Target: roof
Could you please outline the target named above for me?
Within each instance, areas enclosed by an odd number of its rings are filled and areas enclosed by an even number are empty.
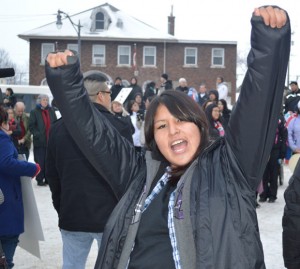
[[[177,39],[175,36],[163,32],[129,15],[109,4],[104,4],[70,16],[70,18],[76,26],[73,26],[69,19],[62,15],[62,28],[57,30],[56,21],[23,33],[18,35],[21,39],[28,41],[31,39],[39,39],[78,40],[78,29],[79,21],[81,26],[80,28],[80,36],[81,40],[97,40],[98,38],[104,41],[115,41],[126,40],[150,42],[166,42],[194,43],[227,44],[238,44],[234,41],[206,41]],[[93,31],[93,15],[95,12],[100,11],[106,14],[109,18],[109,23],[107,30],[99,31]]]
[[[76,26],[74,28],[69,19],[62,15],[62,22],[63,24],[61,29],[57,29],[56,21],[23,33],[18,35],[21,38],[27,41],[30,39],[54,39],[52,38],[61,39],[77,39],[78,24],[82,25],[80,33],[81,40],[94,40],[98,38],[102,40],[128,40],[132,39],[137,40],[176,40],[176,38],[170,34],[164,33],[153,27],[119,10],[113,6],[107,3],[76,14],[69,16]],[[92,31],[93,25],[92,15],[95,10],[100,10],[106,13],[110,19],[110,23],[107,30],[99,31]]]

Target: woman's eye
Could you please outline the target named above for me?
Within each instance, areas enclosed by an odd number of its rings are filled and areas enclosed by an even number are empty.
[[[163,125],[160,125],[156,128],[158,129],[162,129],[166,127],[166,124],[161,124]]]

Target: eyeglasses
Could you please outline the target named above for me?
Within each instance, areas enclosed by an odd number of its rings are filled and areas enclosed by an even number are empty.
[[[100,92],[109,94],[110,95],[113,93],[110,91],[100,91],[94,94],[89,94],[89,96],[95,96],[99,94]]]
[[[110,91],[100,91],[98,92],[106,93],[110,95],[113,93]]]

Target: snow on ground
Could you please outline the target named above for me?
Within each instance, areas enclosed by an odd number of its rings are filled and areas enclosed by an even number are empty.
[[[34,191],[43,228],[45,239],[45,241],[40,243],[41,259],[36,258],[19,247],[17,248],[14,261],[16,269],[56,269],[61,268],[62,262],[62,243],[60,234],[57,223],[58,223],[58,217],[52,205],[51,195],[49,187],[38,187],[35,181],[32,181]],[[278,198],[275,203],[271,204],[267,203],[261,203],[261,207],[257,211],[262,243],[264,248],[265,260],[267,269],[280,269],[284,268],[282,253],[282,229],[281,222],[283,213],[283,209],[285,204],[283,196],[284,191],[288,184],[288,181],[291,175],[289,168],[285,165],[284,170],[285,177],[283,185],[278,187]],[[94,241],[86,266],[86,269],[93,269],[97,255],[97,245]]]

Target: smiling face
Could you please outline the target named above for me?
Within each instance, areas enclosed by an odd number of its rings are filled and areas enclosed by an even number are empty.
[[[198,127],[194,123],[185,121],[181,121],[174,117],[164,105],[159,105],[156,112],[154,119],[154,138],[156,142],[157,146],[161,153],[170,163],[174,167],[183,166],[189,163],[194,157],[199,147],[201,140],[200,132]]]
[[[220,110],[218,106],[216,107],[214,107],[212,111],[212,117],[215,121],[219,120],[220,116]]]

